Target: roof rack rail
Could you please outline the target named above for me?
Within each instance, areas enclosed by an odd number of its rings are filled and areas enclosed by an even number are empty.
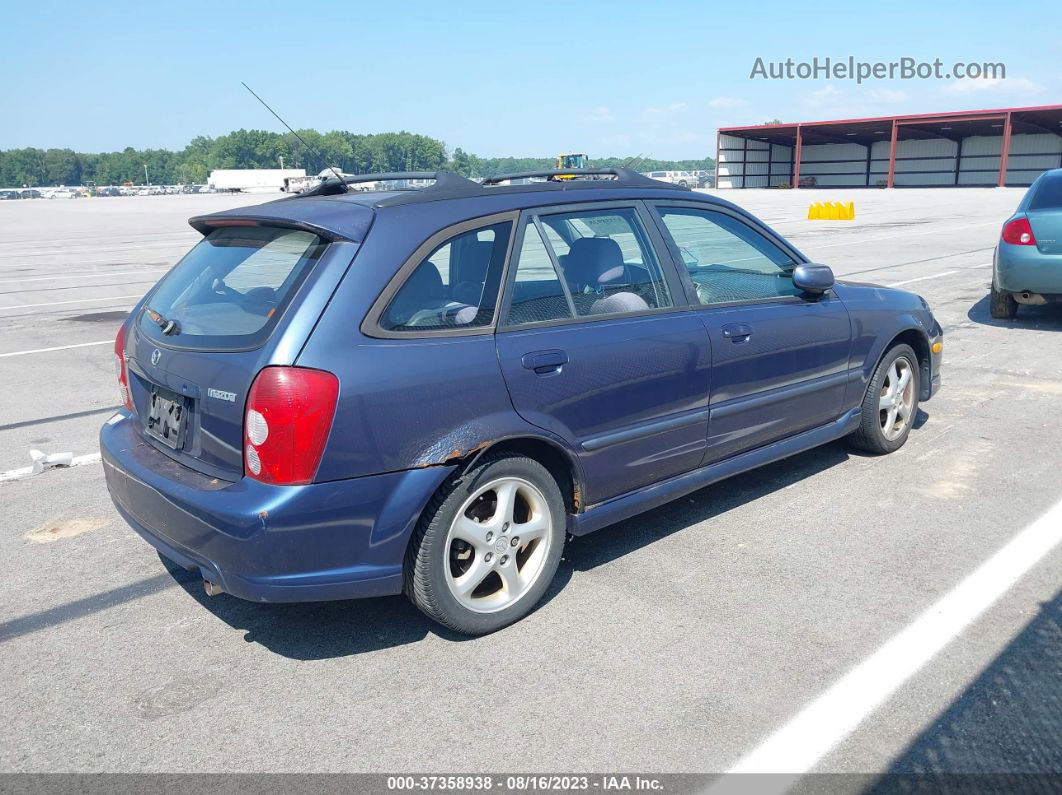
[[[340,180],[334,177],[328,177],[315,187],[297,194],[298,197],[337,195],[346,193],[348,185],[357,183],[411,180],[434,180],[434,184],[424,190],[441,187],[450,189],[460,187],[467,188],[471,186],[478,189],[478,184],[450,171],[440,170],[438,171],[423,171],[389,172],[370,174],[346,175]]]
[[[689,190],[681,186],[653,179],[632,170],[620,167],[610,167],[608,168],[557,169],[541,170],[500,174],[484,179],[482,185],[492,185],[505,180],[522,179],[537,177],[553,178],[566,176],[575,178],[601,176],[611,176],[616,178],[612,181],[630,185],[675,188],[681,190]]]

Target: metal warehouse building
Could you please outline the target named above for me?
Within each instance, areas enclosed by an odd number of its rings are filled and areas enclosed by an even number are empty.
[[[718,188],[807,187],[883,187],[1028,186],[1045,169],[1062,167],[1062,105],[797,123],[719,128],[717,152]]]

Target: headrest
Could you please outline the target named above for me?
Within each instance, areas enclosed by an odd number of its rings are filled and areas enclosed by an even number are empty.
[[[565,275],[570,288],[580,292],[586,287],[594,288],[624,283],[625,269],[622,252],[618,243],[610,238],[604,237],[583,237],[575,240],[565,260]]]

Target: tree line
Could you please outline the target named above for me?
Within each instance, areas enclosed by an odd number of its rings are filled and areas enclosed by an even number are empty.
[[[402,171],[431,171],[447,168],[467,176],[492,176],[500,173],[553,168],[554,158],[482,158],[455,147],[451,156],[442,140],[403,131],[364,135],[343,131],[321,133],[310,129],[298,131],[306,146],[290,133],[242,129],[214,138],[198,136],[181,150],[127,148],[116,152],[82,153],[69,149],[21,148],[0,151],[0,187],[67,185],[118,185],[127,181],[136,184],[204,184],[211,170],[229,168],[303,168],[311,175],[331,166],[348,173],[372,173]],[[642,170],[693,170],[713,167],[713,159],[672,161],[649,159],[590,157],[593,167],[630,166]]]
[[[475,176],[490,177],[499,174],[548,169],[553,169],[557,163],[555,158],[512,157],[484,158],[463,152],[460,148],[456,148],[447,167],[465,176]],[[685,170],[689,171],[714,169],[715,163],[714,158],[676,160],[662,160],[637,156],[633,157],[594,157],[590,155],[590,165],[594,168],[627,167],[640,172],[663,170]]]

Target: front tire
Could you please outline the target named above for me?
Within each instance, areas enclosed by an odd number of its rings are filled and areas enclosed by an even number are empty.
[[[458,633],[480,635],[496,631],[526,616],[543,597],[558,568],[566,535],[566,513],[560,489],[548,470],[535,460],[519,455],[504,453],[486,456],[460,477],[448,479],[428,504],[411,539],[405,562],[405,591],[414,604],[428,616]]]
[[[870,382],[863,402],[860,427],[850,438],[851,443],[858,449],[875,454],[886,454],[896,451],[906,442],[918,409],[920,390],[920,373],[917,356],[912,348],[905,344],[899,344],[888,350],[877,367]]]
[[[1004,291],[997,288],[994,279],[991,287],[990,304],[990,313],[992,318],[997,319],[1013,320],[1016,317],[1018,309],[1018,303],[1010,292]]]

